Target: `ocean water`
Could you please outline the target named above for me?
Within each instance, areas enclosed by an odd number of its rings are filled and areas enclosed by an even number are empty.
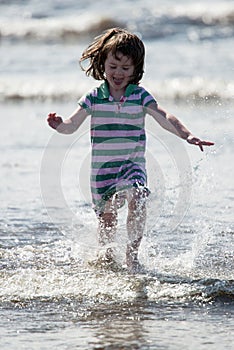
[[[0,348],[12,350],[67,349],[129,349],[133,350],[158,349],[232,349],[234,329],[234,280],[233,167],[234,137],[233,133],[234,61],[233,41],[234,35],[234,1],[155,1],[116,1],[110,5],[106,0],[95,3],[91,1],[24,0],[18,1],[0,1],[0,104],[1,108],[0,169],[1,173],[0,260]],[[132,275],[123,270],[113,271],[91,264],[99,251],[96,235],[96,220],[90,204],[89,179],[90,144],[88,119],[74,135],[65,136],[57,134],[46,125],[46,115],[53,110],[66,117],[75,109],[78,98],[97,83],[80,70],[78,60],[82,51],[96,35],[105,29],[116,25],[126,27],[140,35],[146,46],[146,66],[142,85],[154,94],[158,102],[181,119],[196,136],[215,142],[215,147],[206,148],[204,152],[165,132],[153,120],[147,119],[147,165],[150,191],[147,225],[139,254],[140,261],[145,267],[144,273]],[[119,227],[115,245],[119,261],[123,265],[127,238],[125,229],[126,207],[119,212]]]

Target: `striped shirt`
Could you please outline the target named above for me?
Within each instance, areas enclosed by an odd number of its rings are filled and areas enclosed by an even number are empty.
[[[117,103],[110,94],[107,82],[105,82],[98,87],[94,89],[79,100],[80,106],[85,109],[91,116],[91,138],[92,152],[91,175],[91,189],[93,205],[95,210],[101,212],[104,207],[106,201],[112,197],[112,195],[127,188],[138,185],[145,186],[147,181],[145,165],[145,147],[146,143],[145,126],[145,121],[146,107],[155,100],[144,88],[137,85],[129,84],[122,98]]]

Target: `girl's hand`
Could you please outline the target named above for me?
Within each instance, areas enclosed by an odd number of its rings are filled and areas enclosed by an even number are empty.
[[[49,113],[47,119],[47,121],[50,127],[54,128],[52,129],[57,129],[58,126],[62,123],[63,123],[63,121],[61,117],[56,115],[56,113]]]
[[[186,140],[187,142],[191,144],[198,145],[201,151],[203,151],[203,146],[211,146],[215,144],[212,142],[207,141],[203,141],[196,137],[192,135],[190,135]]]

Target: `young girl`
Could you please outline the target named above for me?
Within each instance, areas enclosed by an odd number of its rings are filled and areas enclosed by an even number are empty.
[[[196,145],[203,151],[203,146],[211,146],[212,142],[203,141],[196,137],[174,116],[168,113],[158,105],[153,96],[143,88],[139,84],[144,72],[144,63],[145,51],[143,42],[135,35],[123,29],[114,28],[107,31],[95,39],[82,55],[79,63],[88,60],[89,64],[85,70],[87,75],[91,75],[95,80],[103,80],[102,84],[80,99],[78,107],[68,119],[64,120],[55,113],[49,113],[48,118],[48,124],[62,134],[70,134],[76,131],[88,115],[91,115],[91,138],[92,152],[91,175],[91,189],[93,206],[98,219],[98,235],[99,243],[106,248],[105,259],[108,264],[114,260],[114,252],[112,246],[117,227],[117,211],[127,200],[128,210],[127,223],[128,241],[126,253],[126,263],[129,271],[134,272],[138,270],[139,266],[137,255],[139,246],[142,238],[146,219],[146,201],[149,191],[146,186],[145,153],[145,135],[144,122],[146,113],[151,115],[162,127],[190,143]]]

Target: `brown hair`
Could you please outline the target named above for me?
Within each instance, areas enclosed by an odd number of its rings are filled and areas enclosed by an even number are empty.
[[[131,83],[138,84],[142,77],[144,72],[144,64],[145,50],[143,42],[134,34],[131,33],[124,29],[118,28],[113,28],[106,31],[101,35],[95,38],[93,42],[84,51],[79,61],[82,69],[86,72],[86,75],[91,76],[97,80],[105,80],[104,71],[104,67],[105,61],[109,52],[110,52],[118,59],[117,53],[119,52],[128,57],[131,58],[134,66],[134,71]],[[81,63],[86,60],[89,60],[89,64],[87,68],[84,68]]]

